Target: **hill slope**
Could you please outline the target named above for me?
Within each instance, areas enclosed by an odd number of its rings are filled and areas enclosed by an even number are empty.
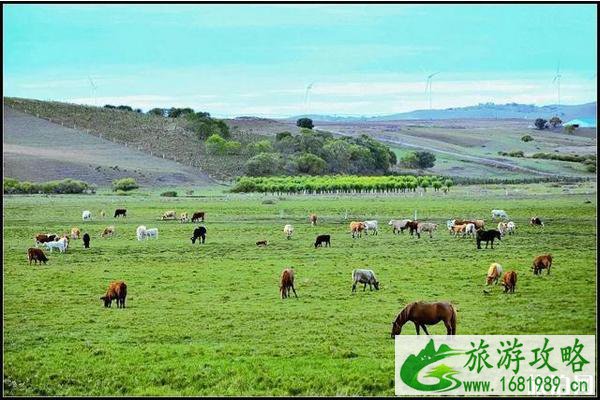
[[[374,122],[404,120],[433,120],[456,119],[525,119],[533,121],[537,118],[550,118],[557,115],[565,122],[575,118],[595,118],[597,102],[578,105],[558,105],[539,106],[513,103],[505,104],[499,104],[489,103],[472,106],[429,110],[418,110],[390,115],[367,117],[349,117],[325,115],[309,115],[308,117],[315,121],[330,122]],[[294,117],[289,120],[295,120],[301,117]]]
[[[141,184],[155,186],[184,185],[206,185],[213,182],[208,176],[196,168],[186,167],[173,161],[153,156],[137,150],[76,130],[21,112],[4,106],[4,137],[3,142],[4,176],[37,182],[57,179],[74,178],[101,186],[109,186],[113,179],[130,176],[137,179]]]

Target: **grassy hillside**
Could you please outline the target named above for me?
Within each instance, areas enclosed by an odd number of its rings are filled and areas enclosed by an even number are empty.
[[[551,160],[507,157],[499,156],[498,152],[509,152],[521,149],[527,157],[538,152],[569,154],[596,154],[597,140],[595,129],[581,129],[571,136],[559,130],[548,130],[540,131],[529,128],[526,120],[453,120],[431,122],[423,121],[395,121],[375,123],[320,123],[318,128],[347,135],[368,134],[395,148],[399,157],[409,151],[421,149],[433,152],[438,160],[431,172],[439,175],[450,176],[481,177],[522,177],[555,175],[564,176],[585,176],[592,177],[596,174],[587,172],[583,164]],[[529,142],[524,142],[520,139],[527,134],[535,139]]]
[[[227,180],[242,174],[243,164],[250,156],[244,155],[213,156],[207,153],[204,142],[198,139],[194,133],[188,130],[184,119],[170,118],[125,111],[57,102],[40,101],[27,99],[4,98],[6,106],[69,128],[108,140],[148,154],[174,161],[185,167],[195,167],[217,180]],[[272,134],[284,130],[295,131],[295,127],[269,120],[257,120],[248,127],[248,120],[243,119],[226,121],[230,127],[234,139],[244,144],[255,141],[261,133]],[[33,125],[28,134],[33,135],[33,142],[38,134],[43,137],[45,131],[35,130]],[[124,161],[116,153],[113,161],[117,166]]]
[[[10,107],[4,106],[4,126],[3,149],[4,176],[28,181],[39,182],[67,178],[75,178],[101,186],[109,186],[113,180],[124,177],[134,177],[141,185],[182,185],[205,186],[212,181],[206,174],[196,168],[185,166],[170,160],[157,157],[128,146],[124,146],[96,136],[20,112]]]
[[[574,186],[570,195],[554,184],[506,187],[457,187],[448,195],[437,194],[396,196],[286,196],[265,205],[263,196],[230,195],[201,198],[160,198],[156,196],[9,196],[5,198],[3,287],[4,291],[4,391],[12,395],[393,395],[394,369],[394,341],[390,340],[391,321],[407,303],[417,300],[450,300],[458,309],[457,334],[594,334],[596,327],[595,231],[596,215],[595,189],[588,183]],[[517,222],[517,234],[486,250],[476,250],[473,239],[452,238],[443,228],[431,238],[393,235],[386,224],[390,218],[411,217],[416,208],[421,219],[443,224],[450,217],[482,217],[490,226],[489,211],[501,207]],[[76,240],[66,254],[50,253],[48,265],[29,266],[24,256],[36,232],[63,232],[76,225],[92,236],[91,248],[87,250]],[[156,220],[166,209],[191,212],[201,208],[207,213],[207,244],[191,245],[192,224]],[[488,296],[483,293],[485,274],[492,261],[519,272],[516,294],[506,295],[496,286]],[[99,299],[111,280],[122,279],[128,283],[127,309],[105,309]],[[382,284],[380,291],[351,293],[351,270],[357,267],[373,268]],[[348,219],[379,219],[380,235],[353,240],[348,233]],[[283,267],[295,268],[298,299],[279,300],[277,280]],[[90,209],[96,217],[101,208],[110,213],[119,206],[129,209],[127,219],[81,222],[81,210]],[[555,261],[550,275],[534,276],[530,270],[533,256],[551,251]],[[159,228],[159,239],[137,242],[134,232],[139,224]],[[313,248],[316,234],[332,234],[331,248]],[[100,230],[109,223],[116,225],[116,237],[99,239]],[[528,227],[527,220],[533,215],[541,216],[547,225],[542,229]],[[293,238],[286,241],[281,230],[287,222],[296,226]],[[319,224],[312,228],[306,218],[311,211],[319,214]],[[255,240],[268,239],[269,247],[256,248]],[[433,334],[445,333],[440,323],[429,330]],[[408,324],[401,334],[414,335],[414,327]]]

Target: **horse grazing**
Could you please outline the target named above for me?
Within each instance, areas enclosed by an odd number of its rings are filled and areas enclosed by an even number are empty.
[[[292,268],[287,268],[282,271],[280,278],[280,291],[281,299],[285,298],[290,297],[290,289],[293,290],[295,296],[298,298],[294,286],[294,272]]]
[[[317,215],[315,214],[310,214],[309,217],[309,221],[313,226],[317,224]]]
[[[534,258],[533,263],[532,270],[533,268],[534,275],[540,275],[543,269],[547,269],[548,270],[547,274],[549,275],[550,273],[550,269],[552,265],[552,258],[551,254],[543,254],[545,255],[541,255]]]
[[[493,250],[493,243],[495,239],[501,240],[501,233],[497,230],[488,230],[486,231],[482,230],[478,230],[477,233],[476,237],[477,245],[477,249],[481,249],[481,242],[484,241],[487,243],[485,247],[487,250],[488,244],[491,240],[491,247]]]
[[[450,303],[444,302],[429,303],[421,302],[413,302],[408,305],[402,310],[393,323],[391,338],[400,335],[403,325],[410,321],[415,324],[417,335],[420,335],[420,328],[423,328],[425,334],[429,335],[425,325],[434,325],[442,321],[446,327],[448,335],[456,335],[456,329],[457,315],[454,308]]]
[[[491,285],[492,283],[497,284],[503,273],[503,269],[501,265],[497,263],[492,263],[489,268],[487,273],[486,280],[486,285]]]
[[[516,286],[517,279],[517,275],[516,271],[512,270],[507,272],[504,276],[502,282],[503,287],[504,285],[504,292],[514,293]]]

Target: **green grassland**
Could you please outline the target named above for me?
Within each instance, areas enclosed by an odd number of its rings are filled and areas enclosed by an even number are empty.
[[[393,395],[394,343],[390,338],[391,321],[408,302],[449,300],[458,308],[458,334],[596,333],[596,215],[595,184],[585,183],[566,188],[554,184],[482,188],[456,187],[447,195],[429,192],[394,196],[286,196],[281,198],[252,195],[231,195],[212,188],[208,197],[162,198],[154,192],[130,196],[114,196],[106,192],[87,196],[4,196],[4,391],[10,395]],[[477,250],[473,239],[452,238],[445,229],[445,220],[454,217],[481,217],[491,226],[490,209],[505,209],[518,226],[516,236],[504,238],[494,249]],[[72,241],[66,254],[50,253],[48,265],[29,266],[25,256],[36,232],[67,232],[73,225],[92,235],[91,249],[84,250],[80,240]],[[386,222],[391,218],[411,217],[416,209],[420,219],[441,223],[433,238],[392,234]],[[193,246],[189,240],[195,225],[157,220],[163,211],[206,211],[207,244]],[[516,294],[504,294],[498,285],[487,295],[483,293],[485,274],[492,261],[519,272]],[[127,309],[104,308],[100,299],[110,281],[123,278],[128,284]],[[381,280],[381,290],[351,293],[351,271],[355,268],[372,268]],[[379,219],[380,234],[353,240],[348,232],[349,219]],[[295,268],[298,299],[279,299],[278,278],[283,267]],[[533,256],[550,251],[555,259],[551,275],[533,276],[530,268]],[[136,241],[135,230],[141,224],[159,229],[159,240]],[[332,234],[331,248],[313,248],[316,234]],[[116,226],[116,237],[100,239],[100,231],[110,223]],[[543,229],[528,227],[527,220],[534,215],[542,217],[546,225]],[[296,229],[292,240],[285,240],[282,230],[285,223],[292,223]],[[114,220],[111,213],[120,206],[128,209],[128,218]],[[81,222],[81,212],[87,208],[96,216],[92,222]],[[306,216],[313,211],[319,215],[319,225],[311,227]],[[430,334],[445,334],[442,323],[430,329]],[[405,326],[402,335],[415,335],[413,324]],[[256,240],[268,239],[269,247],[256,248]],[[110,215],[103,220],[97,216],[102,208]],[[262,203],[268,197],[274,204]]]

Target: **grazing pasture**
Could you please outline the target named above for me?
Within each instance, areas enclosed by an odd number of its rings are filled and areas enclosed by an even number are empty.
[[[596,251],[596,194],[565,194],[550,184],[512,187],[509,197],[502,188],[479,191],[457,187],[448,195],[413,194],[390,196],[284,196],[264,205],[262,195],[217,195],[201,198],[164,198],[155,193],[128,196],[100,195],[14,196],[4,197],[4,391],[9,395],[394,395],[394,341],[389,337],[393,321],[404,307],[413,301],[450,302],[457,309],[457,334],[545,333],[550,334],[595,334]],[[381,223],[379,234],[353,239],[348,228],[350,221],[412,219],[417,209],[419,220],[441,224],[457,216],[490,220],[490,210],[501,206],[519,226],[518,235],[506,236],[491,249],[476,250],[475,240],[439,232],[430,238],[393,234],[391,226]],[[28,265],[27,252],[38,232],[66,232],[81,221],[82,210],[112,210],[118,205],[127,209],[127,218],[114,219],[115,235],[107,240],[97,238],[107,222],[97,218],[86,222],[82,230],[95,237],[93,246],[85,250],[81,241],[71,241],[67,253],[48,253],[48,264]],[[190,236],[198,224],[158,220],[165,210],[190,213],[201,208],[211,216],[205,224],[209,232],[205,245],[191,245]],[[483,294],[487,269],[493,261],[518,273],[518,290],[508,296],[498,284]],[[380,289],[352,295],[350,277],[354,268],[373,269],[377,275]],[[101,300],[110,282],[121,280],[127,282],[127,304],[125,309],[105,308]],[[280,300],[279,279],[283,268],[294,268],[297,299]],[[531,269],[533,257],[547,252],[553,255],[552,273],[535,276]],[[138,225],[158,227],[161,239],[141,242],[135,238]],[[334,246],[314,249],[315,236],[329,233]],[[545,222],[544,230],[528,225],[531,215],[539,215]],[[286,240],[281,228],[287,223],[295,226],[293,240]],[[427,327],[430,334],[446,334],[443,323]],[[313,227],[305,220],[312,211],[319,215],[319,224]],[[406,326],[401,335],[415,335],[415,328]],[[268,247],[256,249],[257,240],[268,240]]]

